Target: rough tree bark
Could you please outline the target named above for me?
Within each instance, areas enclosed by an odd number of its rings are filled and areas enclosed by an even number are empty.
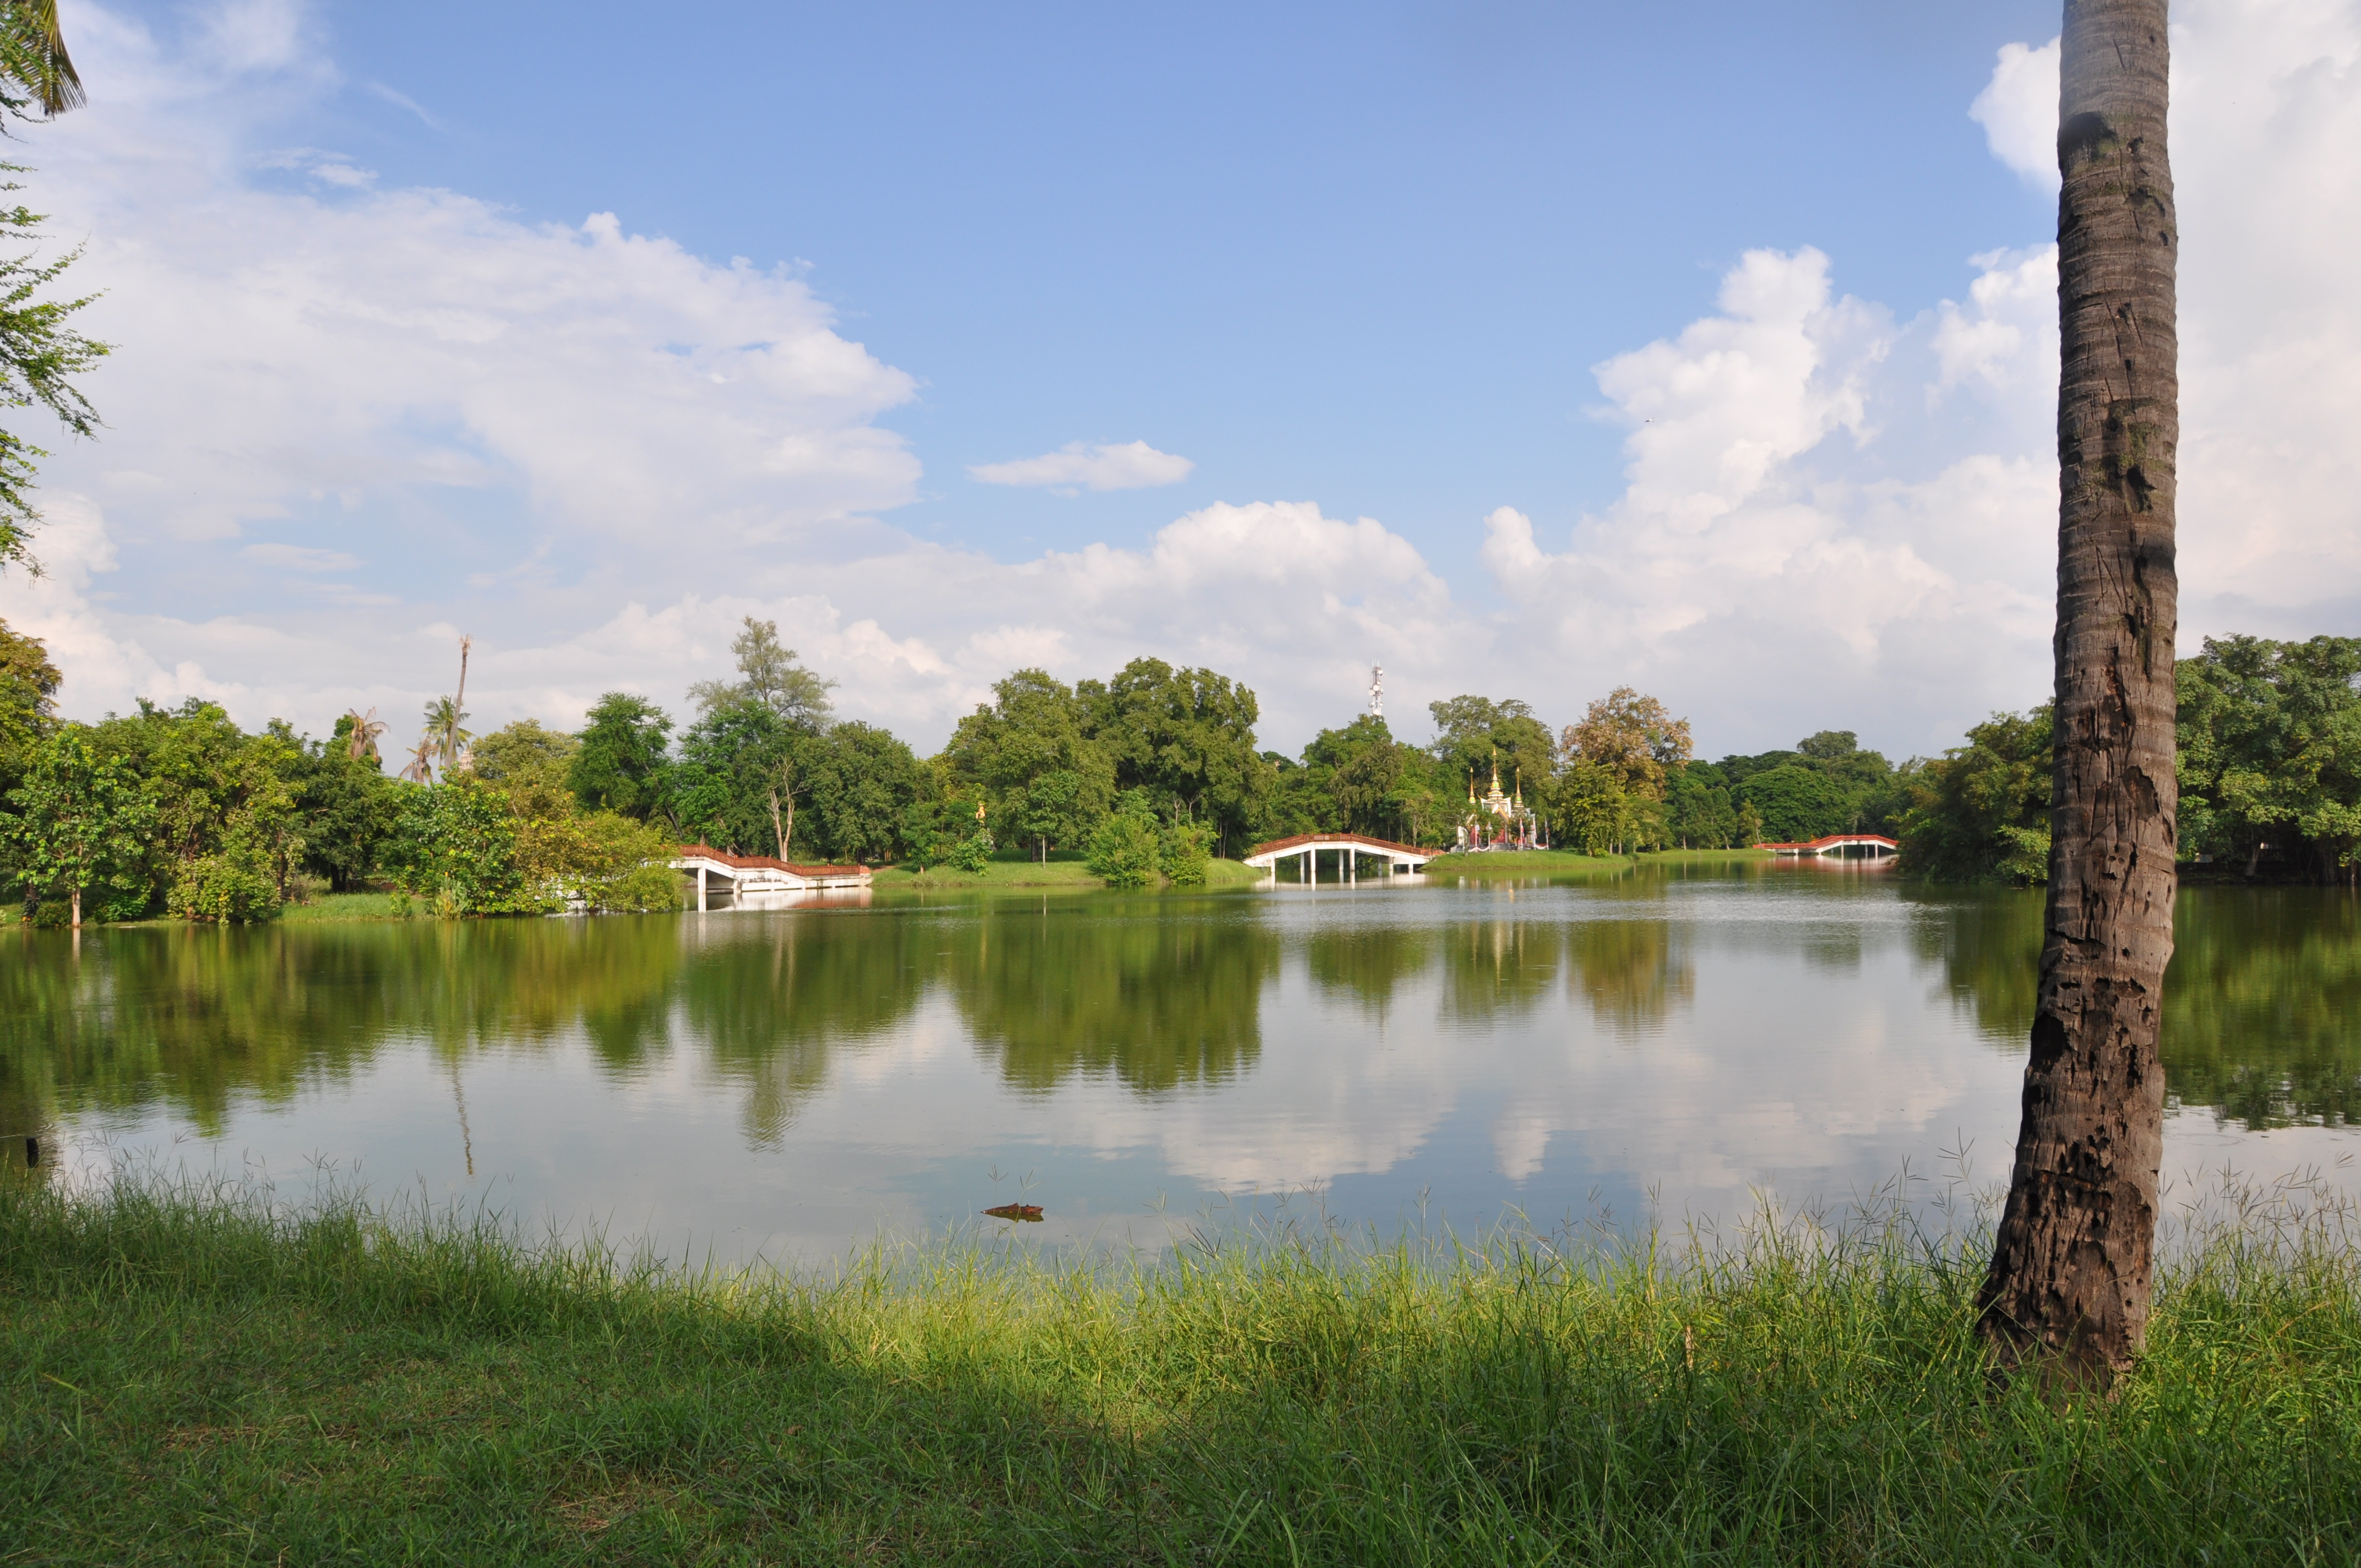
[[[2103,1387],[2140,1353],[2149,1310],[2164,1086],[2157,1048],[2163,979],[2172,945],[2176,826],[2174,651],[2177,603],[2174,532],[2178,428],[2175,277],[2179,234],[2167,155],[2167,0],[2065,0],[2059,133],[2060,501],[2052,849],[2039,986],[2011,1187],[1980,1303],[1982,1329],[2004,1368],[2038,1361],[2046,1376]]]

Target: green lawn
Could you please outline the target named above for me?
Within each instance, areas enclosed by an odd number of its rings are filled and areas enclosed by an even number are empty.
[[[1019,860],[995,860],[980,874],[938,866],[918,872],[898,866],[883,867],[873,872],[873,886],[881,891],[906,888],[934,890],[1054,889],[1072,891],[1098,890],[1104,884],[1087,871],[1080,858],[1053,857],[1045,862]],[[1246,886],[1260,880],[1264,874],[1232,861],[1215,860],[1210,864],[1205,885],[1210,888]]]
[[[1629,857],[1596,857],[1554,850],[1549,850],[1491,852],[1445,855],[1429,862],[1425,874],[1432,880],[1466,882],[1571,874],[1629,872],[1633,862]]]
[[[309,923],[394,918],[390,894],[379,893],[319,894],[309,903],[282,905],[279,919],[286,923]]]
[[[1366,1251],[1233,1237],[1147,1270],[1072,1271],[980,1234],[966,1244],[873,1255],[823,1278],[677,1277],[566,1250],[526,1250],[487,1227],[388,1224],[350,1208],[272,1223],[237,1206],[132,1190],[70,1203],[10,1169],[0,1197],[0,1563],[2349,1563],[2361,1555],[2361,1272],[2343,1245],[2272,1243],[2267,1229],[2222,1238],[2163,1278],[2146,1362],[2115,1398],[2059,1405],[1988,1382],[1971,1327],[1975,1261],[1918,1252],[1890,1229],[1832,1251],[1764,1241],[1684,1267],[1629,1249],[1562,1255],[1532,1240]]]

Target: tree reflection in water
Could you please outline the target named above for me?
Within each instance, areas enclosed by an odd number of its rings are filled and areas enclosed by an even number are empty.
[[[1699,942],[1661,879],[1634,875],[1566,897],[1422,895],[1294,927],[1255,897],[999,898],[784,915],[189,929],[168,927],[8,933],[0,963],[0,1135],[50,1136],[60,1117],[164,1110],[203,1135],[220,1135],[240,1102],[285,1106],[308,1091],[357,1082],[389,1046],[424,1046],[439,1074],[487,1051],[537,1056],[579,1036],[600,1074],[631,1080],[686,1050],[724,1084],[743,1085],[742,1117],[756,1143],[774,1143],[829,1080],[832,1058],[907,1033],[929,1001],[956,1012],[972,1047],[1007,1085],[1033,1094],[1094,1074],[1147,1095],[1235,1080],[1261,1061],[1263,1002],[1290,953],[1299,955],[1320,1005],[1442,1032],[1528,1020],[1575,1002],[1614,1034],[1647,1034],[1694,1000],[1697,967],[1726,950],[1852,969],[1861,931],[1752,920]],[[2177,1102],[2252,1128],[2361,1122],[2361,900],[2335,889],[2191,887],[2181,897],[2162,1039],[2169,1089]],[[1908,902],[1916,952],[1981,1035],[2003,1051],[2026,1048],[2042,916],[2037,891],[1936,892],[1862,878],[1861,896]]]
[[[1676,1005],[1686,1005],[1694,996],[1695,972],[1685,945],[1668,923],[1662,920],[1582,921],[1568,927],[1569,984],[1601,1026],[1624,1036],[1648,1032],[1662,1025]]]
[[[745,1122],[757,1144],[774,1144],[793,1122],[804,1103],[825,1084],[831,1051],[873,1042],[905,1025],[917,1010],[939,949],[952,941],[950,922],[914,911],[902,917],[876,917],[851,913],[749,918],[735,916],[691,921],[685,938],[691,956],[682,981],[687,1027],[719,1076],[746,1087]]]
[[[1153,1092],[1225,1080],[1251,1068],[1260,1055],[1259,1011],[1264,986],[1279,970],[1281,941],[1251,903],[1234,899],[1169,901],[1147,897],[1123,900],[1043,899],[1036,905],[990,902],[946,939],[936,961],[979,1048],[996,1056],[1005,1080],[1026,1091],[1047,1091],[1078,1072],[1110,1072],[1133,1090]]]
[[[2184,888],[2176,905],[2176,952],[2167,977],[2160,1048],[2170,1102],[2187,1107],[2211,1107],[2222,1120],[2256,1129],[2306,1124],[2350,1125],[2361,1120],[2361,903],[2349,892],[2330,887]],[[1947,988],[1985,1036],[2013,1050],[2025,1049],[2032,1014],[2041,930],[2041,895],[2037,891],[2001,890],[1969,894],[1912,891],[1923,912],[1915,930],[1921,955],[1941,963]]]
[[[1471,919],[1448,931],[1444,948],[1444,1014],[1448,1022],[1491,1024],[1534,1013],[1552,992],[1563,960],[1564,936],[1561,923],[1521,920],[1507,912],[1489,919]]]
[[[1372,1016],[1387,1016],[1402,988],[1421,976],[1436,959],[1443,946],[1443,933],[1434,927],[1389,922],[1385,924],[1325,926],[1315,930],[1301,942],[1308,973],[1324,993],[1348,999]]]
[[[650,942],[626,922],[416,923],[358,927],[137,928],[88,935],[76,949],[67,938],[37,933],[0,972],[0,1122],[34,1124],[80,1111],[126,1112],[166,1103],[206,1135],[218,1135],[238,1099],[283,1104],[307,1085],[350,1080],[390,1041],[423,1038],[449,1061],[473,1050],[544,1047],[584,1022],[611,1048],[628,1056],[648,1026],[643,1011],[667,989],[680,963],[676,942]]]

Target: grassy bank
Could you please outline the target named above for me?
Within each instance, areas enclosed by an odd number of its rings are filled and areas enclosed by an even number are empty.
[[[1468,882],[1629,871],[1633,862],[1630,858],[1615,856],[1596,857],[1561,850],[1533,850],[1442,856],[1429,863],[1426,873],[1430,880]]]
[[[323,894],[303,904],[290,904],[282,907],[278,917],[283,923],[312,923],[395,918],[392,895],[385,893]]]
[[[1674,864],[1723,864],[1751,861],[1773,861],[1778,859],[1773,851],[1753,848],[1708,850],[1659,850],[1643,851],[1639,858],[1642,862],[1659,862]]]
[[[1710,1262],[1653,1269],[1629,1253],[1570,1266],[1539,1246],[1362,1254],[1263,1242],[1193,1253],[1156,1274],[1067,1274],[984,1244],[874,1257],[825,1284],[667,1277],[567,1250],[526,1251],[483,1226],[390,1227],[348,1209],[274,1223],[247,1210],[134,1192],[73,1204],[14,1180],[0,1190],[0,1562],[1122,1562],[1273,1563],[2341,1562],[2361,1552],[2361,1287],[2345,1251],[2222,1235],[2165,1279],[2146,1364],[2117,1401],[2064,1408],[1988,1387],[1969,1327],[1971,1271],[1911,1251],[1891,1231],[1829,1252],[1761,1239]]]
[[[873,886],[881,891],[906,888],[937,890],[1042,889],[1084,891],[1104,888],[1103,881],[1090,872],[1080,859],[1053,858],[1046,861],[994,860],[980,874],[940,866],[917,871],[899,866],[882,867],[873,872]],[[1244,886],[1261,880],[1262,874],[1235,861],[1217,859],[1209,864],[1205,886],[1212,888]]]

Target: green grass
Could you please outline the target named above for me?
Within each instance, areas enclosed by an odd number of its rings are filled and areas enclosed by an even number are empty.
[[[1597,857],[1555,850],[1548,850],[1488,852],[1439,857],[1428,864],[1426,875],[1435,881],[1479,881],[1629,871],[1633,863],[1629,857],[1611,856]]]
[[[1090,873],[1080,859],[1053,858],[1044,862],[1018,860],[994,860],[979,874],[939,866],[918,872],[897,866],[875,870],[872,885],[879,891],[903,888],[985,890],[1010,888],[1085,891],[1104,888],[1103,880]],[[1264,874],[1235,861],[1217,859],[1208,866],[1207,888],[1246,886],[1261,880]]]
[[[1893,1224],[1819,1246],[1772,1229],[1677,1266],[1626,1247],[1561,1256],[1530,1236],[1466,1252],[1427,1244],[1372,1251],[1264,1234],[1188,1250],[1158,1270],[1064,1266],[980,1239],[867,1255],[825,1279],[675,1275],[583,1249],[526,1249],[483,1223],[389,1223],[350,1206],[274,1219],[237,1201],[133,1187],[71,1202],[16,1179],[0,1186],[0,1562],[77,1563],[1876,1563],[2353,1562],[2361,1543],[2361,1285],[2350,1250],[2324,1232],[2223,1231],[2164,1277],[2146,1362],[2115,1399],[2060,1406],[1988,1384],[1970,1324],[1973,1259],[1916,1247]]]
[[[288,904],[282,907],[278,917],[283,923],[309,923],[394,918],[391,895],[383,893],[324,894],[304,904]]]
[[[1776,856],[1770,850],[1752,848],[1735,849],[1664,850],[1643,851],[1639,858],[1644,862],[1660,862],[1692,864],[1713,864],[1776,860]]]

